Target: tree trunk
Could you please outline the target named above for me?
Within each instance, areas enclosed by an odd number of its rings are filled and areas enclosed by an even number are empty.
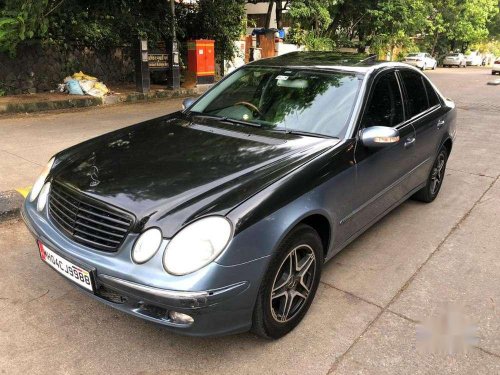
[[[282,14],[283,10],[282,5],[282,1],[280,0],[276,0],[276,21],[278,28],[281,26],[282,26]]]
[[[439,31],[436,30],[436,32],[432,48],[431,53],[431,55],[434,55],[438,39],[439,35]]]
[[[268,29],[270,28],[271,19],[273,6],[274,4],[274,0],[270,1],[269,2],[268,10],[266,16],[265,28]]]

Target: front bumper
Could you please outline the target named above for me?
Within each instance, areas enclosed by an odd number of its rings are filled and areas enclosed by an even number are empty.
[[[443,65],[454,66],[460,66],[464,64],[459,60],[443,60]]]
[[[39,214],[33,204],[25,202],[21,211],[23,219],[33,236],[61,256],[78,265],[92,271],[96,292],[92,293],[74,284],[82,292],[116,309],[146,320],[161,324],[167,328],[182,334],[194,336],[215,336],[247,331],[251,326],[253,309],[261,280],[268,263],[268,256],[239,265],[229,266],[220,265],[215,262],[192,274],[183,276],[168,275],[161,266],[163,248],[149,261],[142,265],[137,265],[132,262],[130,252],[136,237],[131,234],[117,253],[106,253],[90,249],[72,241],[57,229],[51,222],[46,212]],[[195,321],[190,324],[181,324],[170,319],[168,314],[173,311],[190,315]]]

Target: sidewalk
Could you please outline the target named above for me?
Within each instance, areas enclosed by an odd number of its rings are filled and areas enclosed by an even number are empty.
[[[54,110],[97,106],[139,101],[161,99],[170,99],[180,97],[197,96],[208,89],[202,85],[194,88],[181,88],[177,90],[171,90],[159,85],[152,85],[151,90],[148,94],[139,93],[135,91],[135,85],[132,84],[113,86],[113,93],[102,98],[98,98],[90,96],[82,96],[70,95],[66,93],[44,93],[17,95],[0,97],[0,115],[20,113],[29,113]]]

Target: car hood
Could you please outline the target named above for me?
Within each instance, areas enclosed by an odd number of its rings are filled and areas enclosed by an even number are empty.
[[[238,126],[208,119],[195,121],[181,112],[170,116],[149,121],[107,134],[73,147],[58,155],[59,162],[53,170],[54,179],[98,200],[130,212],[142,226],[160,226],[166,238],[172,236],[186,223],[198,217],[210,214],[224,215],[239,204],[322,152],[339,142],[335,139],[289,135],[243,126]]]

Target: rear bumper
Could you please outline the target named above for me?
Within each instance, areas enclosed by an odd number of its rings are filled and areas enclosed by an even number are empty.
[[[95,287],[94,294],[72,283],[79,290],[89,296],[114,308],[142,319],[157,323],[175,332],[192,336],[216,336],[246,331],[251,328],[253,308],[260,285],[260,281],[269,261],[266,257],[235,266],[224,266],[214,263],[190,275],[179,277],[172,276],[163,271],[164,275],[159,276],[146,268],[142,269],[146,264],[139,266],[130,261],[130,254],[124,254],[127,250],[121,250],[116,254],[106,254],[88,249],[69,240],[52,224],[47,216],[38,213],[32,204],[26,202],[23,206],[21,212],[23,219],[33,236],[56,253],[74,263],[92,271]],[[190,315],[195,321],[190,324],[181,324],[170,319],[168,314],[173,311]],[[124,268],[124,261],[132,264],[129,268]],[[145,274],[151,275],[151,280],[145,279]],[[155,263],[155,256],[149,263]],[[191,288],[180,286],[191,285]]]
[[[424,66],[424,62],[422,61],[403,61],[407,64],[415,67],[422,68]]]

